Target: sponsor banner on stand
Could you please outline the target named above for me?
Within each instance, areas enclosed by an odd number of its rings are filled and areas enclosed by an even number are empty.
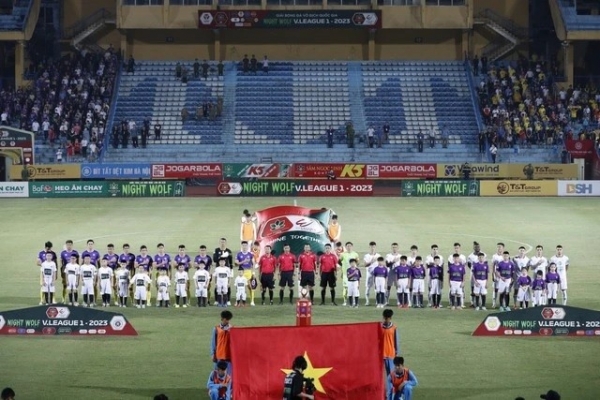
[[[4,197],[7,198],[24,198],[29,197],[29,183],[25,182],[0,182],[0,198]]]
[[[153,164],[152,167],[151,174],[153,179],[178,179],[201,178],[222,178],[222,164],[218,163],[194,163],[192,164]]]
[[[151,164],[132,164],[111,163],[107,164],[81,164],[81,177],[87,179],[147,179],[151,178]]]
[[[111,181],[108,186],[108,195],[112,197],[183,197],[185,194],[185,182],[181,181]]]
[[[477,179],[527,179],[531,180],[536,179],[577,179],[578,173],[578,167],[574,164],[526,164],[522,163],[508,164],[474,163],[469,165],[471,168],[470,178]],[[437,178],[463,178],[463,174],[464,164],[437,164]]]
[[[595,150],[595,141],[590,139],[583,140],[565,140],[565,147],[572,157],[573,158],[585,158],[587,159],[592,157]]]
[[[217,194],[223,196],[291,196],[324,197],[358,197],[373,196],[373,181],[331,180],[266,180],[262,181],[220,182],[217,187]]]
[[[43,181],[39,182],[29,182],[29,197],[34,198],[63,198],[86,197],[108,197],[108,183],[104,181],[89,182],[61,181],[56,182],[54,181]]]
[[[284,178],[288,176],[288,173],[292,165],[290,164],[257,163],[227,163],[223,165],[223,179],[234,178],[245,178],[249,179],[256,178]]]
[[[402,181],[402,197],[458,197],[479,196],[480,192],[480,186],[479,181],[473,180],[433,180],[429,181],[415,180]]]
[[[36,165],[29,165],[26,167],[29,180],[40,180],[81,179],[81,169],[79,164],[51,164],[43,165],[40,164]],[[10,168],[10,180],[22,180],[23,165],[12,165]]]
[[[508,177],[508,169],[507,164],[476,163],[475,163],[469,164],[471,168],[470,178],[477,179],[483,179],[504,178]],[[437,178],[463,178],[463,170],[464,164],[437,164]]]
[[[600,181],[558,181],[558,196],[600,196]]]
[[[505,181],[500,180],[496,181],[480,181],[480,196],[485,196],[508,197],[515,196],[528,197],[557,196],[558,190],[557,181],[545,180],[538,180],[534,181],[524,180],[507,180]]]
[[[436,164],[350,164],[328,163],[296,163],[292,165],[290,177],[301,178],[327,178],[328,174],[332,171],[336,178],[349,179],[396,179],[419,178],[436,178]]]

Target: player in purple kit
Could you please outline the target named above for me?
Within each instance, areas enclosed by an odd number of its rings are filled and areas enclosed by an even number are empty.
[[[157,245],[157,253],[154,257],[154,265],[156,269],[156,279],[161,270],[165,270],[167,273],[167,275],[170,279],[171,273],[170,275],[171,269],[171,256],[165,252],[164,245],[162,242]]]
[[[119,256],[119,263],[125,263],[125,267],[129,272],[132,277],[135,273],[135,258],[136,258],[134,254],[130,252],[130,245],[126,243],[122,245],[122,251],[123,251]]]
[[[487,285],[489,278],[489,267],[487,261],[485,261],[485,254],[480,251],[477,255],[477,261],[471,264],[471,271],[473,279],[473,291],[476,310],[486,310]]]
[[[422,256],[416,256],[411,271],[412,293],[413,301],[412,303],[414,308],[423,308],[424,288],[424,284],[426,275],[426,271],[422,263]]]
[[[111,268],[114,273],[119,266],[118,259],[119,261],[119,257],[114,251],[114,244],[107,244],[107,253],[102,256],[102,260],[107,260],[107,267]],[[113,282],[113,290],[116,294],[118,289],[117,286],[117,281],[116,278]],[[119,304],[118,300],[118,296],[115,296],[115,305],[118,306]]]
[[[65,266],[71,262],[71,256],[74,255],[76,256],[76,263],[79,264],[79,253],[73,249],[73,241],[68,239],[65,243],[65,248],[60,252],[61,266],[60,273],[63,286],[63,303],[67,302],[66,301],[67,291],[67,277],[65,274]]]
[[[178,265],[183,265],[186,273],[188,272],[191,265],[191,260],[190,256],[186,254],[186,249],[185,245],[181,244],[178,247],[178,253],[173,259],[172,264],[176,270],[180,266]],[[190,296],[190,282],[191,281],[187,280],[186,285],[186,291],[188,303],[189,306]]]
[[[510,259],[510,255],[508,251],[503,251],[503,259],[497,263],[495,274],[497,279],[497,286],[500,299],[500,311],[510,311],[509,305],[510,293],[510,289],[515,267],[514,263]]]
[[[543,276],[545,274],[540,270],[536,272],[533,282],[532,280],[531,288],[533,293],[532,302],[533,307],[540,306],[544,304],[544,295],[546,291],[547,287],[546,283]]]
[[[94,267],[99,267],[100,255],[98,251],[94,249],[94,240],[90,239],[87,242],[87,246],[86,250],[83,251],[81,255],[82,257],[83,258],[89,255],[90,257],[90,264],[96,266]]]
[[[243,275],[249,283],[252,278],[253,273],[252,271],[254,262],[254,258],[253,254],[249,249],[249,243],[246,241],[241,241],[241,251],[237,253],[236,258],[235,256],[234,264],[245,271]],[[250,288],[251,307],[255,305],[254,298],[255,290]],[[264,299],[262,303],[264,306]]]
[[[450,265],[449,263],[448,271],[450,287],[450,295],[451,309],[455,310],[461,308],[461,297],[464,289],[465,265],[461,263],[461,255],[455,252],[452,257],[453,261]]]
[[[385,263],[385,259],[381,256],[377,258],[377,264],[372,271],[372,275],[374,279],[375,288],[376,296],[376,300],[377,308],[384,308],[386,303],[387,283],[388,269]]]
[[[429,273],[429,291],[430,301],[433,309],[439,309],[441,304],[441,292],[443,284],[442,277],[443,271],[442,260],[440,256],[436,254],[432,258],[432,262],[427,266]]]
[[[395,269],[395,273],[397,280],[396,288],[397,290],[397,302],[398,307],[404,308],[408,308],[409,304],[410,280],[411,270],[407,262],[407,256],[400,256],[400,263]]]
[[[547,299],[548,305],[555,305],[557,298],[558,288],[561,282],[560,276],[557,270],[556,264],[552,262],[549,266],[549,270],[546,276],[545,281],[547,285]]]
[[[515,286],[518,288],[517,300],[519,303],[519,309],[528,308],[530,295],[529,294],[530,289],[532,280],[528,275],[528,270],[526,267],[522,267],[520,276],[517,278]]]

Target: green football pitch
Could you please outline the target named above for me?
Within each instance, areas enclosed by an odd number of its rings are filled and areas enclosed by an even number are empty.
[[[221,310],[215,307],[178,309],[116,309],[110,311],[123,311],[140,334],[136,338],[0,337],[0,386],[12,386],[20,399],[147,399],[160,392],[168,394],[171,399],[207,399],[205,384],[212,365],[210,358],[210,334]],[[388,253],[391,242],[398,241],[404,254],[415,243],[425,255],[430,245],[436,243],[447,258],[455,241],[461,242],[465,253],[469,254],[473,239],[481,242],[483,251],[493,254],[496,242],[503,241],[513,254],[521,244],[529,250],[537,244],[543,244],[549,258],[557,244],[562,244],[571,261],[569,273],[569,305],[600,309],[600,266],[594,253],[599,245],[600,205],[598,199],[439,198],[322,199],[301,199],[299,205],[318,208],[330,207],[339,215],[343,241],[352,240],[362,257],[371,240],[377,241],[379,253]],[[237,250],[241,209],[255,210],[281,204],[291,204],[291,199],[185,199],[1,200],[0,205],[3,215],[0,245],[2,282],[0,286],[0,311],[38,305],[39,273],[33,261],[46,240],[52,240],[58,253],[66,239],[73,239],[81,252],[88,238],[94,239],[101,254],[109,241],[119,248],[126,241],[135,249],[145,243],[152,252],[158,242],[163,242],[172,255],[183,242],[193,254],[201,243],[213,250],[221,236],[228,237],[231,249]],[[398,310],[394,318],[401,331],[401,347],[407,365],[417,376],[419,384],[414,393],[414,399],[508,399],[523,396],[526,400],[539,398],[540,393],[555,388],[567,400],[594,400],[600,397],[600,340],[596,338],[482,338],[470,336],[485,314],[469,309],[459,311],[422,309]],[[274,305],[233,310],[235,326],[290,325],[295,323],[294,307]],[[316,306],[312,323],[322,324],[380,320],[381,310],[371,306],[355,310],[342,307]]]

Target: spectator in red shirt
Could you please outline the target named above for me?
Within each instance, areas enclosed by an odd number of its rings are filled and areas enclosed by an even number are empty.
[[[311,250],[310,244],[304,244],[304,252],[298,257],[300,272],[300,286],[305,289],[309,291],[311,303],[314,301],[314,292],[313,288],[315,285],[315,274],[317,262],[317,257]]]
[[[261,288],[261,292],[262,302],[263,306],[265,302],[266,292],[267,288],[269,291],[269,295],[270,305],[273,305],[274,285],[274,274],[277,261],[276,257],[271,253],[271,246],[267,245],[264,250],[265,254],[261,256],[258,263],[259,265]]]
[[[289,300],[290,304],[293,304],[294,269],[296,263],[296,259],[295,255],[290,252],[290,246],[285,244],[284,248],[284,252],[278,257],[277,262],[277,267],[279,271],[279,284],[280,288],[279,295],[280,300],[279,304],[283,305],[284,289],[287,285],[289,289]]]
[[[325,253],[321,255],[319,262],[319,266],[321,278],[320,280],[321,292],[321,301],[320,305],[325,305],[325,300],[326,289],[329,285],[331,294],[332,305],[337,306],[335,299],[336,273],[338,259],[336,255],[331,252],[332,248],[330,244],[325,244]]]

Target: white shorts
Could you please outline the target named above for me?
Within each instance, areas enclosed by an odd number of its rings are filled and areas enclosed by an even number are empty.
[[[91,281],[84,281],[82,285],[82,295],[93,295],[94,293],[94,288],[93,281],[89,280]]]
[[[203,285],[197,285],[196,288],[196,292],[195,290],[196,297],[208,297],[208,292],[207,287],[204,283]]]
[[[479,285],[475,284],[473,290],[473,294],[476,295],[487,295],[487,280],[476,280],[476,283],[480,284]]]
[[[217,295],[218,294],[227,294],[228,290],[228,280],[225,279],[221,280],[217,279],[216,284]]]
[[[77,282],[77,276],[75,275],[67,275],[67,284],[66,286],[68,291],[75,291],[78,289]]]
[[[558,288],[558,284],[556,283],[548,283],[547,286],[548,299],[556,299],[557,297]]]
[[[45,281],[43,282],[42,291],[45,293],[54,293],[55,291],[55,286],[53,282],[49,281]]]
[[[119,296],[122,297],[128,297],[128,282],[126,281],[120,281],[118,285]]]
[[[146,301],[147,297],[147,289],[145,285],[141,286],[137,286],[135,287],[134,298],[135,300],[139,300]]]
[[[168,287],[164,286],[160,287],[159,287],[157,291],[157,301],[169,301],[170,299],[169,290],[168,292]]]
[[[424,293],[424,279],[413,279],[413,283],[412,288],[413,293]]]
[[[175,295],[181,297],[187,297],[187,288],[186,284],[176,284]]]
[[[397,292],[398,293],[409,293],[409,279],[407,278],[400,278],[402,279],[398,279],[396,284]]]
[[[505,280],[502,279],[498,280],[497,284],[497,288],[499,293],[508,293],[510,292],[510,288],[512,281],[510,278]]]
[[[347,283],[348,287],[348,297],[358,297],[360,296],[359,291],[359,281],[350,281]]]
[[[374,279],[375,283],[375,289],[376,293],[386,293],[387,291],[387,278],[385,277],[377,277]]]
[[[462,295],[463,291],[462,286],[461,288],[462,282],[456,281],[450,281],[450,295]]]
[[[367,290],[374,286],[374,278],[368,271],[366,274],[365,285],[365,287]]]
[[[99,285],[100,293],[100,294],[105,295],[111,295],[112,293],[112,288],[110,280],[101,280]]]
[[[567,276],[565,275],[560,275],[560,290],[567,290]]]
[[[441,283],[439,279],[431,279],[430,282],[430,286],[429,293],[431,294],[440,295],[441,293],[441,287],[440,283]]]
[[[533,293],[533,302],[537,305],[543,305],[544,303],[544,299],[543,290],[534,290]]]
[[[237,288],[236,295],[236,301],[245,301],[246,299],[246,292],[245,288]]]
[[[517,297],[517,301],[529,301],[530,297],[528,288],[524,288],[520,287],[518,288]]]

